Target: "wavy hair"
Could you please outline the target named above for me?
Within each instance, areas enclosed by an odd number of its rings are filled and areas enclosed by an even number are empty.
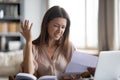
[[[45,14],[43,18],[42,24],[41,27],[41,32],[39,36],[36,40],[33,41],[33,44],[40,46],[45,45],[43,44],[48,44],[49,37],[48,32],[48,23],[55,18],[61,17],[66,19],[67,21],[67,23],[65,31],[61,39],[59,41],[58,40],[56,44],[59,46],[61,46],[62,51],[64,52],[67,57],[66,53],[68,53],[69,41],[69,35],[70,25],[70,21],[68,13],[66,12],[64,8],[62,8],[59,6],[54,6],[50,8],[49,8]]]

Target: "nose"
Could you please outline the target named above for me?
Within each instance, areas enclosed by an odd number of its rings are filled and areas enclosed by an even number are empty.
[[[61,31],[61,26],[60,28],[59,26],[57,31],[60,33]]]

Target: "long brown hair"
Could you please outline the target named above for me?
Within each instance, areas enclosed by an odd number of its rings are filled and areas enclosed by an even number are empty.
[[[50,21],[55,18],[61,17],[66,19],[67,21],[67,23],[65,31],[62,37],[62,39],[60,39],[57,43],[58,46],[61,46],[62,51],[66,54],[64,55],[67,56],[66,52],[67,53],[68,53],[69,41],[69,36],[70,22],[69,16],[65,10],[59,6],[54,6],[49,9],[48,10],[45,14],[42,22],[41,28],[41,32],[39,36],[36,40],[33,41],[33,44],[40,46],[41,46],[48,43],[49,38],[47,24],[48,26],[49,21]]]

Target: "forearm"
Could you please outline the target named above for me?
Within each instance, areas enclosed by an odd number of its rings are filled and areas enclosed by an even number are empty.
[[[24,51],[24,55],[23,66],[24,72],[32,74],[34,73],[34,67],[33,60],[32,47],[32,42],[26,42],[25,48]]]

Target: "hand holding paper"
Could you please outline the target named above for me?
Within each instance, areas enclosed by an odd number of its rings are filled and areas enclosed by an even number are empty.
[[[97,64],[98,60],[98,58],[99,57],[95,56],[81,52],[75,51],[72,56],[72,58],[66,69],[65,74],[78,74],[89,71],[87,69],[88,67],[92,67],[95,68]]]

